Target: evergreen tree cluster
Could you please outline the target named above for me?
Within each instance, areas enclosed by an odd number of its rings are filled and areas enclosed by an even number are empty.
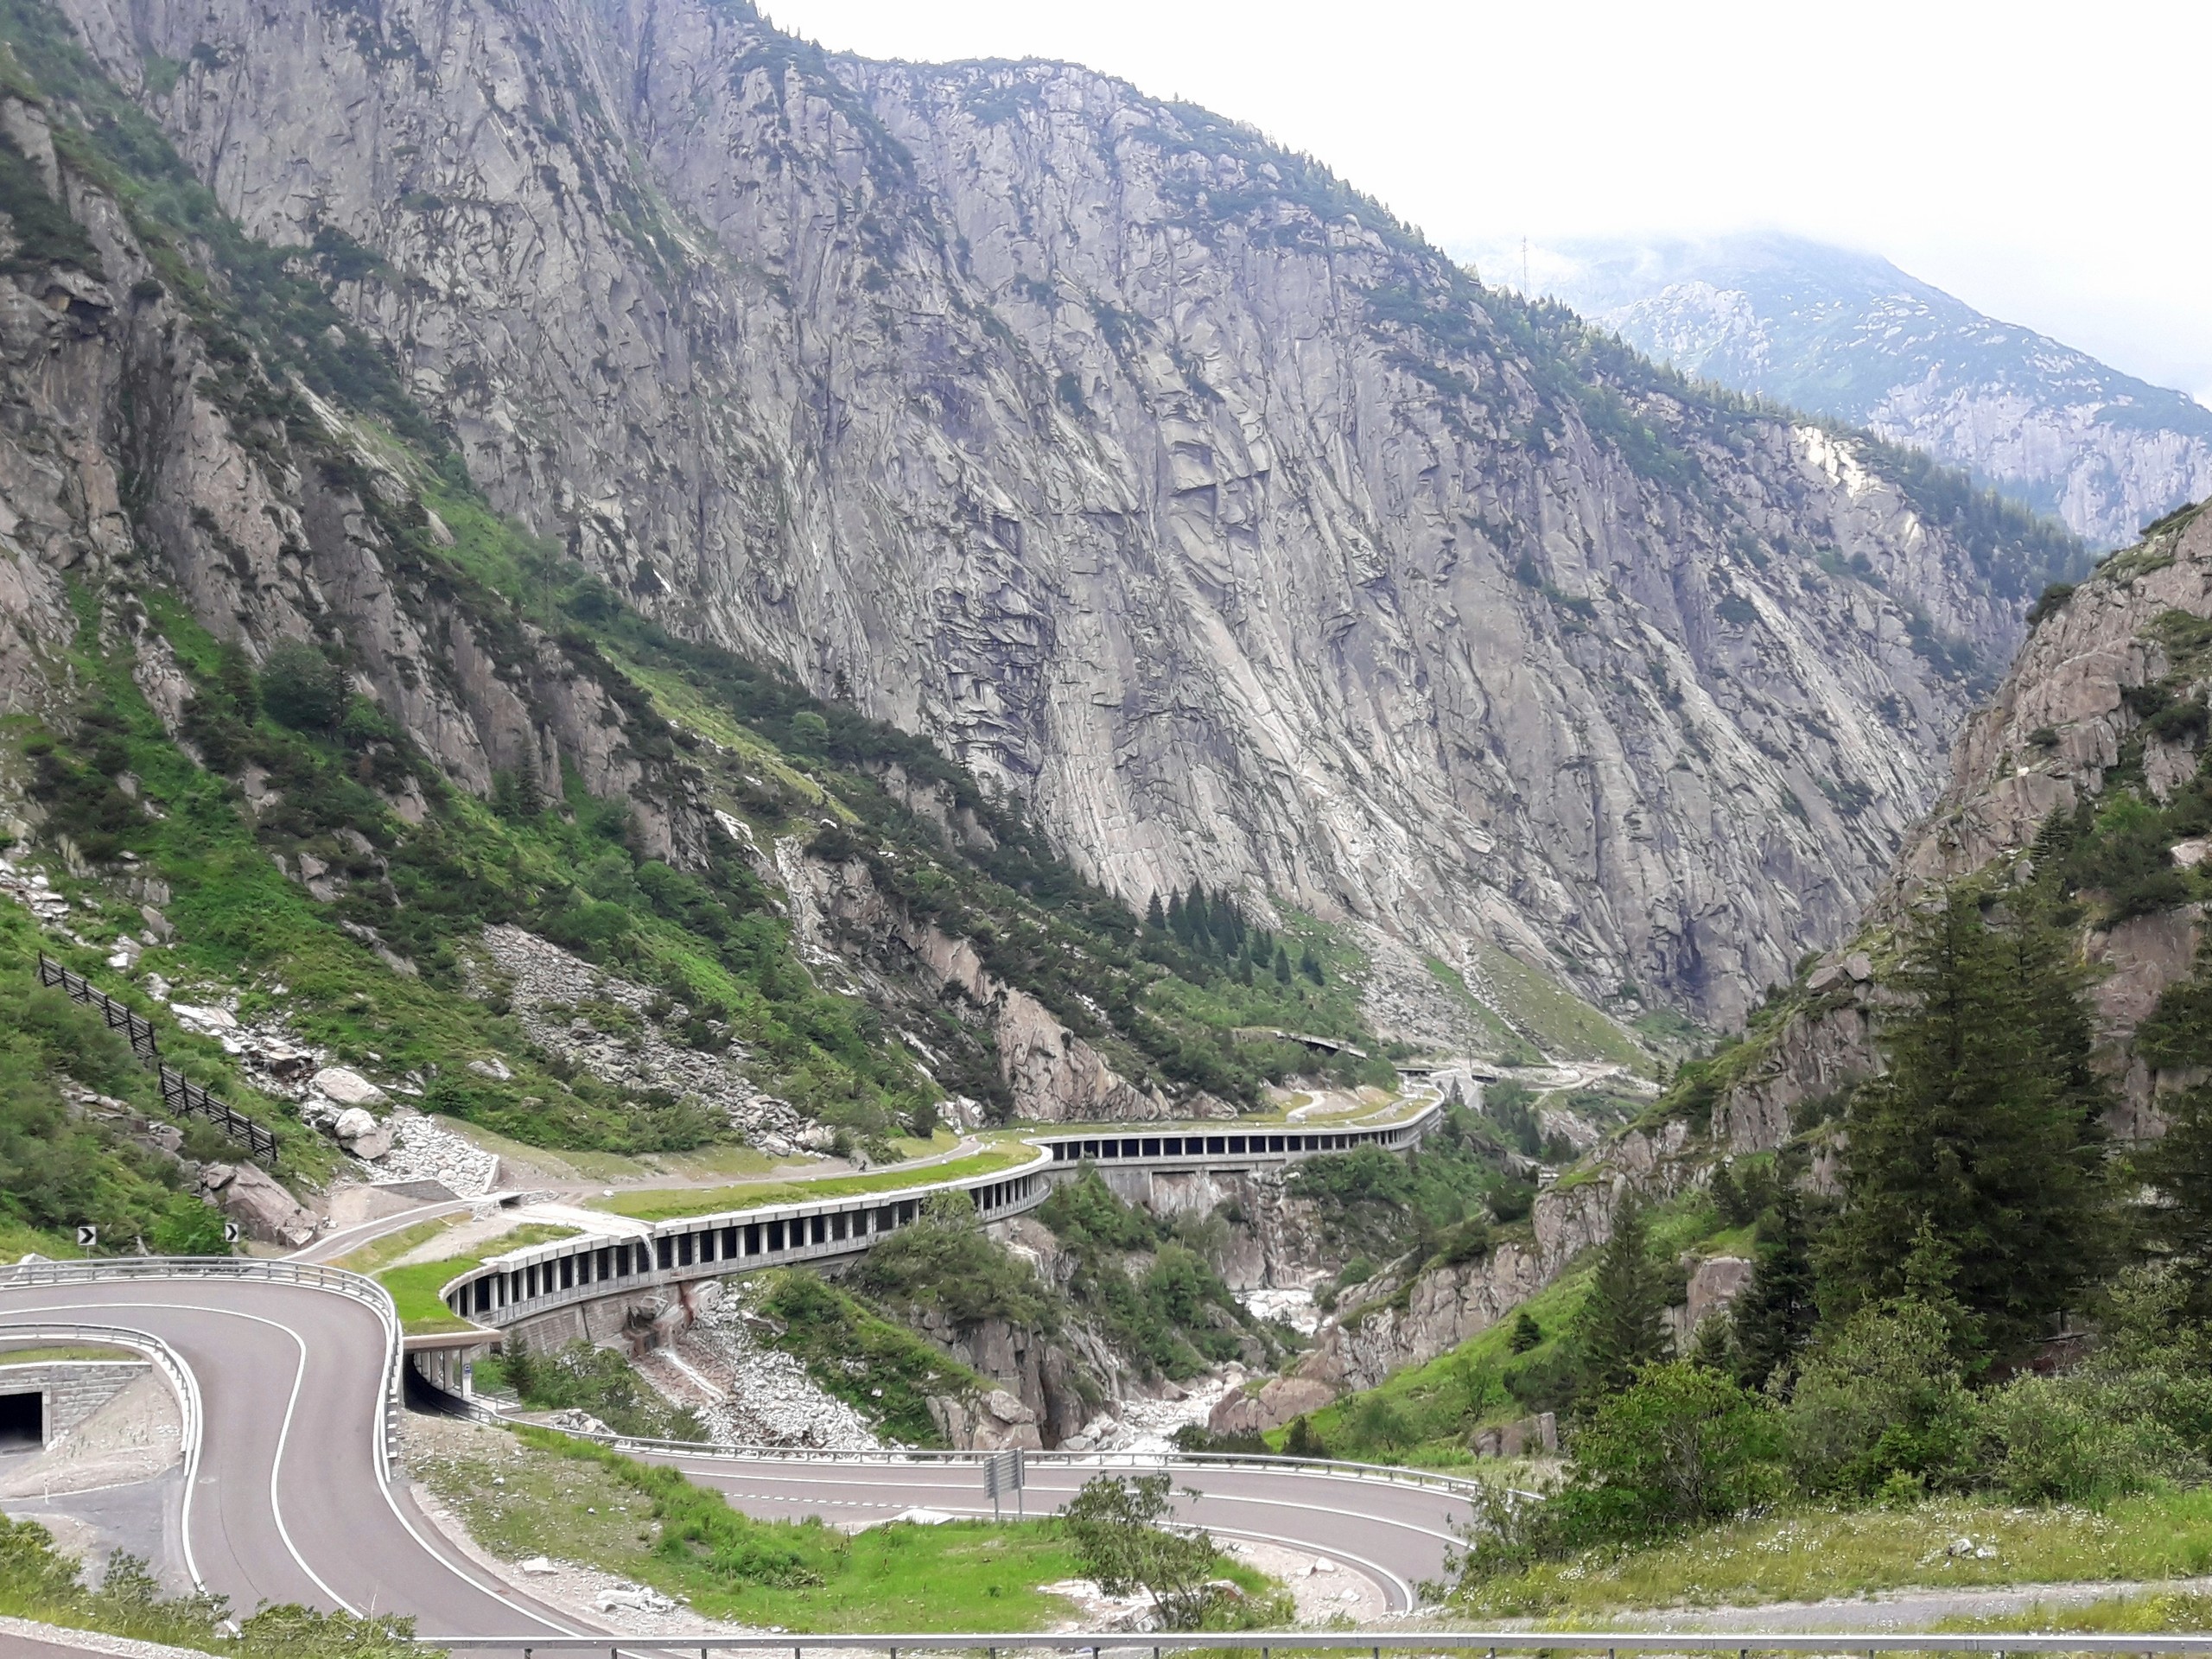
[[[2051,874],[1993,891],[1967,885],[1906,920],[1882,982],[1890,1012],[1878,1035],[1885,1069],[1854,1090],[1833,1125],[1815,1124],[1779,1155],[1723,1163],[1705,1195],[1725,1226],[1751,1229],[1750,1284],[1677,1350],[1665,1313],[1682,1300],[1681,1269],[1654,1241],[1650,1217],[1626,1193],[1596,1259],[1545,1402],[1566,1408],[1573,1473],[1554,1497],[1496,1516],[1465,1561],[1469,1584],[1588,1548],[1635,1546],[1796,1493],[1827,1502],[1903,1503],[1943,1491],[1987,1491],[2015,1503],[2098,1503],[2126,1493],[2212,1479],[2212,1082],[2171,1095],[2168,1133],[2139,1152],[2113,1148],[2103,1128],[2117,1096],[2099,1067],[2078,910],[2067,904],[2062,870]],[[2139,1028],[2138,1047],[2152,1065],[2200,1076],[2212,1065],[2212,950]],[[1810,1179],[1813,1156],[1827,1160],[1834,1181]]]
[[[1249,923],[1225,889],[1209,893],[1203,884],[1194,881],[1187,890],[1173,893],[1164,906],[1156,893],[1147,903],[1146,932],[1155,944],[1171,939],[1186,954],[1225,972],[1244,985],[1252,985],[1257,976],[1270,976],[1279,985],[1287,987],[1301,977],[1317,988],[1326,982],[1325,970],[1311,943],[1302,944],[1295,958],[1291,952],[1294,941]]]

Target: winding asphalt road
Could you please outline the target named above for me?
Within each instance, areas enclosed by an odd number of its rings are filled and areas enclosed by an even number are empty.
[[[197,1381],[204,1417],[198,1467],[187,1495],[184,1538],[192,1571],[241,1611],[267,1601],[413,1614],[425,1636],[582,1634],[587,1629],[468,1561],[416,1509],[404,1482],[389,1478],[378,1456],[390,1337],[372,1302],[315,1287],[213,1273],[188,1276],[0,1287],[0,1328],[79,1321],[127,1327],[166,1341]],[[1196,1489],[1183,1512],[1225,1537],[1269,1540],[1326,1555],[1378,1584],[1393,1611],[1411,1606],[1417,1581],[1437,1575],[1466,1504],[1443,1489],[1295,1471],[1179,1463],[1177,1484]],[[831,1523],[923,1508],[959,1514],[989,1514],[975,1465],[676,1456],[664,1459],[747,1512],[766,1517],[818,1515]],[[1027,1500],[1031,1514],[1057,1510],[1096,1466],[1055,1462],[1033,1467]]]

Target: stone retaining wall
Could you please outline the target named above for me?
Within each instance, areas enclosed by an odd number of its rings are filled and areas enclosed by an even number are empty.
[[[149,1362],[135,1361],[56,1361],[24,1364],[0,1364],[0,1395],[38,1392],[42,1400],[44,1443],[50,1446],[152,1369]]]

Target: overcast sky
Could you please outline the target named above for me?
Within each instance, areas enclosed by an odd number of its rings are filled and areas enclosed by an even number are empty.
[[[762,0],[776,23],[837,49],[916,60],[1036,56],[1076,60],[1247,122],[1321,160],[1449,248],[1503,237],[1693,234],[1769,226],[1868,250],[2001,319],[2031,326],[2143,377],[2212,400],[2212,219],[2206,192],[2212,134],[2197,82],[2212,53],[2212,4],[1868,0],[1828,5],[1593,0]]]

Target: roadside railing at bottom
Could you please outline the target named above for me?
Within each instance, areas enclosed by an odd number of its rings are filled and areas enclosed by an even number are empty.
[[[1426,1655],[1563,1652],[1586,1653],[1733,1654],[1739,1659],[1759,1654],[1833,1655],[1843,1659],[1887,1653],[2057,1653],[2096,1655],[2212,1655],[2212,1634],[2074,1635],[2043,1632],[1995,1633],[1583,1631],[1525,1629],[1497,1631],[1376,1630],[1198,1632],[802,1634],[754,1632],[670,1637],[417,1637],[418,1644],[461,1653],[493,1649],[536,1655],[606,1653],[616,1659],[645,1655],[787,1654],[803,1659],[807,1651],[902,1653],[1065,1654],[1153,1656],[1201,1650],[1255,1652],[1266,1659],[1274,1651]]]

